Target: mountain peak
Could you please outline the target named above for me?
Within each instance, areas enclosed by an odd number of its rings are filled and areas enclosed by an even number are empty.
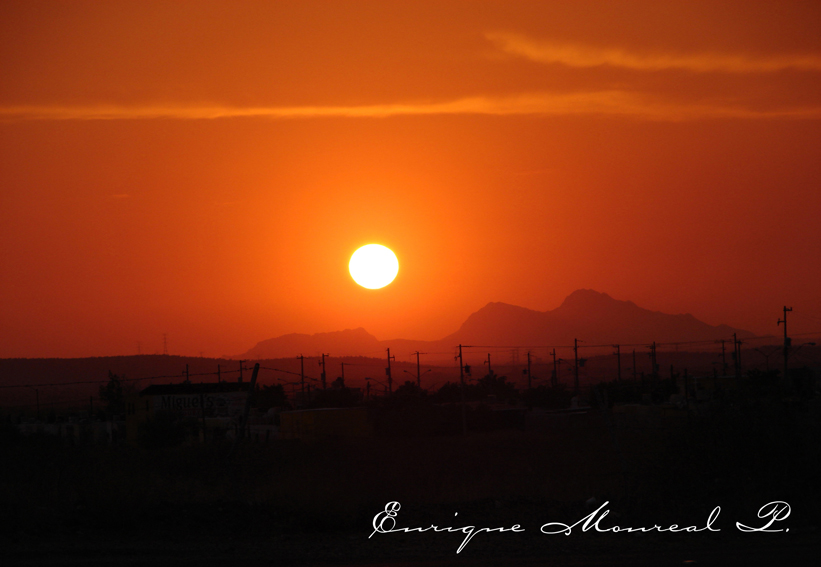
[[[592,307],[617,301],[607,294],[590,289],[578,289],[566,297],[562,303],[561,307],[570,306],[579,306]]]
[[[502,302],[489,302],[473,314],[474,315],[478,313],[503,313],[513,311],[533,311],[533,310],[523,307]]]
[[[389,347],[407,350],[447,350],[457,344],[470,345],[570,345],[576,338],[591,344],[639,344],[652,342],[675,342],[717,340],[728,337],[735,331],[740,337],[751,336],[748,332],[723,325],[712,326],[698,320],[692,315],[672,315],[641,308],[631,301],[614,299],[608,294],[590,289],[579,289],[568,295],[558,308],[544,312],[502,302],[490,302],[467,318],[456,332],[442,339],[425,344],[408,340],[379,341],[362,328],[311,335],[290,334],[260,342],[240,358],[277,358],[302,354],[329,353],[335,356],[370,356]]]

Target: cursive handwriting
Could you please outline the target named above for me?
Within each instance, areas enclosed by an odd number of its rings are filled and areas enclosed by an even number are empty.
[[[419,527],[413,528],[397,528],[395,519],[401,507],[399,502],[393,501],[386,505],[384,510],[376,515],[373,520],[373,525],[374,529],[369,538],[377,533],[416,532],[424,532],[428,531],[439,532],[460,532],[466,534],[461,544],[456,551],[457,554],[461,552],[474,536],[482,532],[512,532],[516,533],[525,531],[520,525],[516,524],[509,528],[497,527],[499,528],[478,528],[475,526],[465,526],[457,528],[451,527],[439,527],[434,525],[424,528]]]
[[[666,528],[656,525],[649,527],[621,527],[616,525],[606,528],[601,527],[600,522],[609,514],[609,510],[605,510],[609,502],[605,501],[598,509],[571,525],[555,522],[547,523],[541,526],[541,533],[550,535],[561,534],[570,535],[573,529],[580,524],[583,533],[594,528],[599,532],[647,532],[651,531],[666,532],[683,532],[720,531],[720,529],[712,527],[720,512],[720,506],[716,506],[711,512],[704,527],[689,526],[683,527],[673,524]]]
[[[543,524],[540,529],[541,533],[548,535],[563,534],[569,536],[576,529],[582,532],[591,531],[616,533],[649,532],[653,531],[673,533],[719,532],[720,528],[714,527],[722,508],[718,505],[712,509],[703,525],[699,526],[695,525],[681,526],[674,524],[667,526],[658,525],[637,527],[624,527],[617,525],[609,525],[604,521],[610,512],[607,508],[609,502],[605,502],[594,511],[572,524],[553,522]],[[490,528],[470,525],[459,527],[440,527],[436,525],[425,527],[397,527],[397,516],[401,506],[399,502],[394,501],[387,503],[384,509],[373,517],[373,531],[368,538],[376,534],[420,532],[434,532],[461,533],[465,536],[455,553],[459,554],[478,533],[505,532],[519,533],[526,531],[518,523],[508,528],[502,527]],[[761,527],[751,527],[736,521],[737,530],[744,532],[788,532],[789,528],[777,529],[772,527],[776,522],[780,522],[790,517],[791,507],[786,501],[772,501],[758,509],[758,518],[765,521]]]
[[[758,518],[765,518],[770,517],[769,523],[759,528],[752,528],[744,525],[739,522],[736,523],[736,528],[743,532],[780,532],[786,530],[780,529],[768,529],[774,522],[783,520],[790,516],[791,509],[790,505],[783,501],[773,501],[762,506],[758,512]],[[786,531],[790,531],[787,527]]]

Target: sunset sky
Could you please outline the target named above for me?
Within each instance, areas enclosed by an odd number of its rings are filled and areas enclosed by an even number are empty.
[[[821,331],[821,4],[810,2],[260,2],[38,2],[0,2],[0,357],[91,356],[128,354],[161,352],[163,332],[171,354],[215,356],[245,352],[258,341],[291,332],[313,333],[363,327],[380,339],[438,339],[454,331],[468,315],[493,300],[548,311],[575,289],[591,288],[654,310],[692,314],[703,321],[777,335],[782,305],[792,306],[790,332]],[[346,270],[352,251],[372,241],[392,248],[400,261],[399,276],[383,290],[364,290]]]

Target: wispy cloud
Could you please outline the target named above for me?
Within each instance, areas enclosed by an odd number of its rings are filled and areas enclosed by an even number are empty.
[[[785,55],[759,57],[737,54],[697,53],[693,54],[643,53],[624,49],[599,47],[587,45],[536,40],[520,34],[501,32],[489,32],[484,35],[503,52],[541,63],[558,64],[580,68],[590,68],[604,65],[636,70],[653,71],[675,69],[701,73],[714,72],[737,73],[766,73],[790,69],[808,71],[821,71],[821,54]]]
[[[710,118],[769,119],[775,118],[821,119],[821,106],[759,109],[723,102],[676,102],[641,93],[619,90],[564,93],[540,93],[495,97],[482,96],[461,98],[449,101],[348,106],[287,106],[165,105],[122,106],[112,105],[80,106],[16,106],[0,107],[0,120],[7,121],[42,120],[124,120],[161,119],[204,120],[227,118],[299,119],[331,117],[364,118],[383,118],[395,116],[426,115],[539,115],[552,116],[575,115],[598,115],[627,116],[650,120],[677,121]]]

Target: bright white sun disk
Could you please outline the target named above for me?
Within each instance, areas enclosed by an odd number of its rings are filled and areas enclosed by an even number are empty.
[[[370,289],[378,289],[384,287],[392,282],[398,273],[399,265],[396,255],[387,247],[377,244],[368,244],[355,251],[349,262],[349,272],[356,283],[363,287]]]

